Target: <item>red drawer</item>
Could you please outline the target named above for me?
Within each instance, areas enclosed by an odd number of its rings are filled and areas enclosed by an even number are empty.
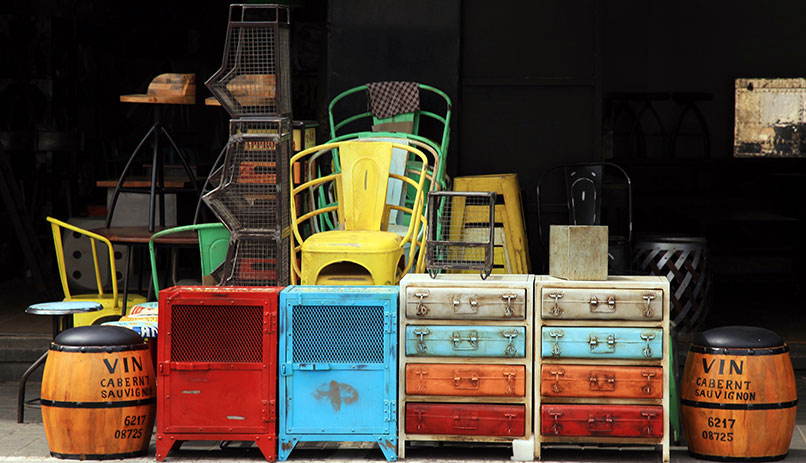
[[[661,437],[663,433],[663,412],[661,406],[619,405],[583,405],[543,404],[541,408],[541,434],[545,436],[586,436],[609,437],[642,437],[646,438]]]
[[[487,436],[508,436],[517,437],[525,435],[525,407],[520,405],[474,404],[430,403],[407,403],[406,408],[406,420],[405,427],[406,433],[413,434],[470,435]]]

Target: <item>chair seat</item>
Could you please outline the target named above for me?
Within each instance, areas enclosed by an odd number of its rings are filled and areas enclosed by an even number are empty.
[[[99,311],[103,309],[103,305],[94,301],[60,301],[56,302],[51,302],[34,304],[26,308],[26,313],[38,315],[48,315],[52,316]]]
[[[396,233],[384,231],[349,231],[335,230],[313,234],[302,245],[302,253],[325,253],[329,254],[343,252],[367,254],[372,253],[380,253],[384,254],[400,252],[402,237]]]

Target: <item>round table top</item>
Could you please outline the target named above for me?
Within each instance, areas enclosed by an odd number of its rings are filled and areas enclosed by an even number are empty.
[[[99,311],[103,309],[103,305],[97,302],[91,301],[61,301],[57,302],[50,302],[34,304],[26,308],[26,313],[41,315],[63,315]]]

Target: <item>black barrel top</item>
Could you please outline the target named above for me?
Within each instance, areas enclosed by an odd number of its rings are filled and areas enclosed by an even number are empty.
[[[784,345],[784,340],[776,333],[767,329],[757,327],[745,326],[726,326],[707,330],[698,334],[692,342],[693,345],[698,346],[717,348],[738,348],[743,349],[770,348]]]
[[[132,345],[143,344],[144,340],[140,335],[131,329],[115,326],[81,326],[66,330],[56,336],[53,343],[64,346],[109,346]]]

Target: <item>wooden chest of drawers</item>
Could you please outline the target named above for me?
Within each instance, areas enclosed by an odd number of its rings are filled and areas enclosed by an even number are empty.
[[[542,445],[548,443],[648,444],[660,446],[664,463],[669,461],[669,283],[665,278],[652,276],[612,276],[603,281],[569,281],[546,276],[535,277],[535,395],[533,407],[535,430],[535,457],[540,460]]]
[[[428,274],[408,274],[400,282],[400,372],[399,407],[400,433],[398,455],[405,458],[405,441],[510,442],[514,439],[527,439],[532,436],[533,351],[534,276],[492,274],[484,281],[477,275],[439,275],[433,279]]]

